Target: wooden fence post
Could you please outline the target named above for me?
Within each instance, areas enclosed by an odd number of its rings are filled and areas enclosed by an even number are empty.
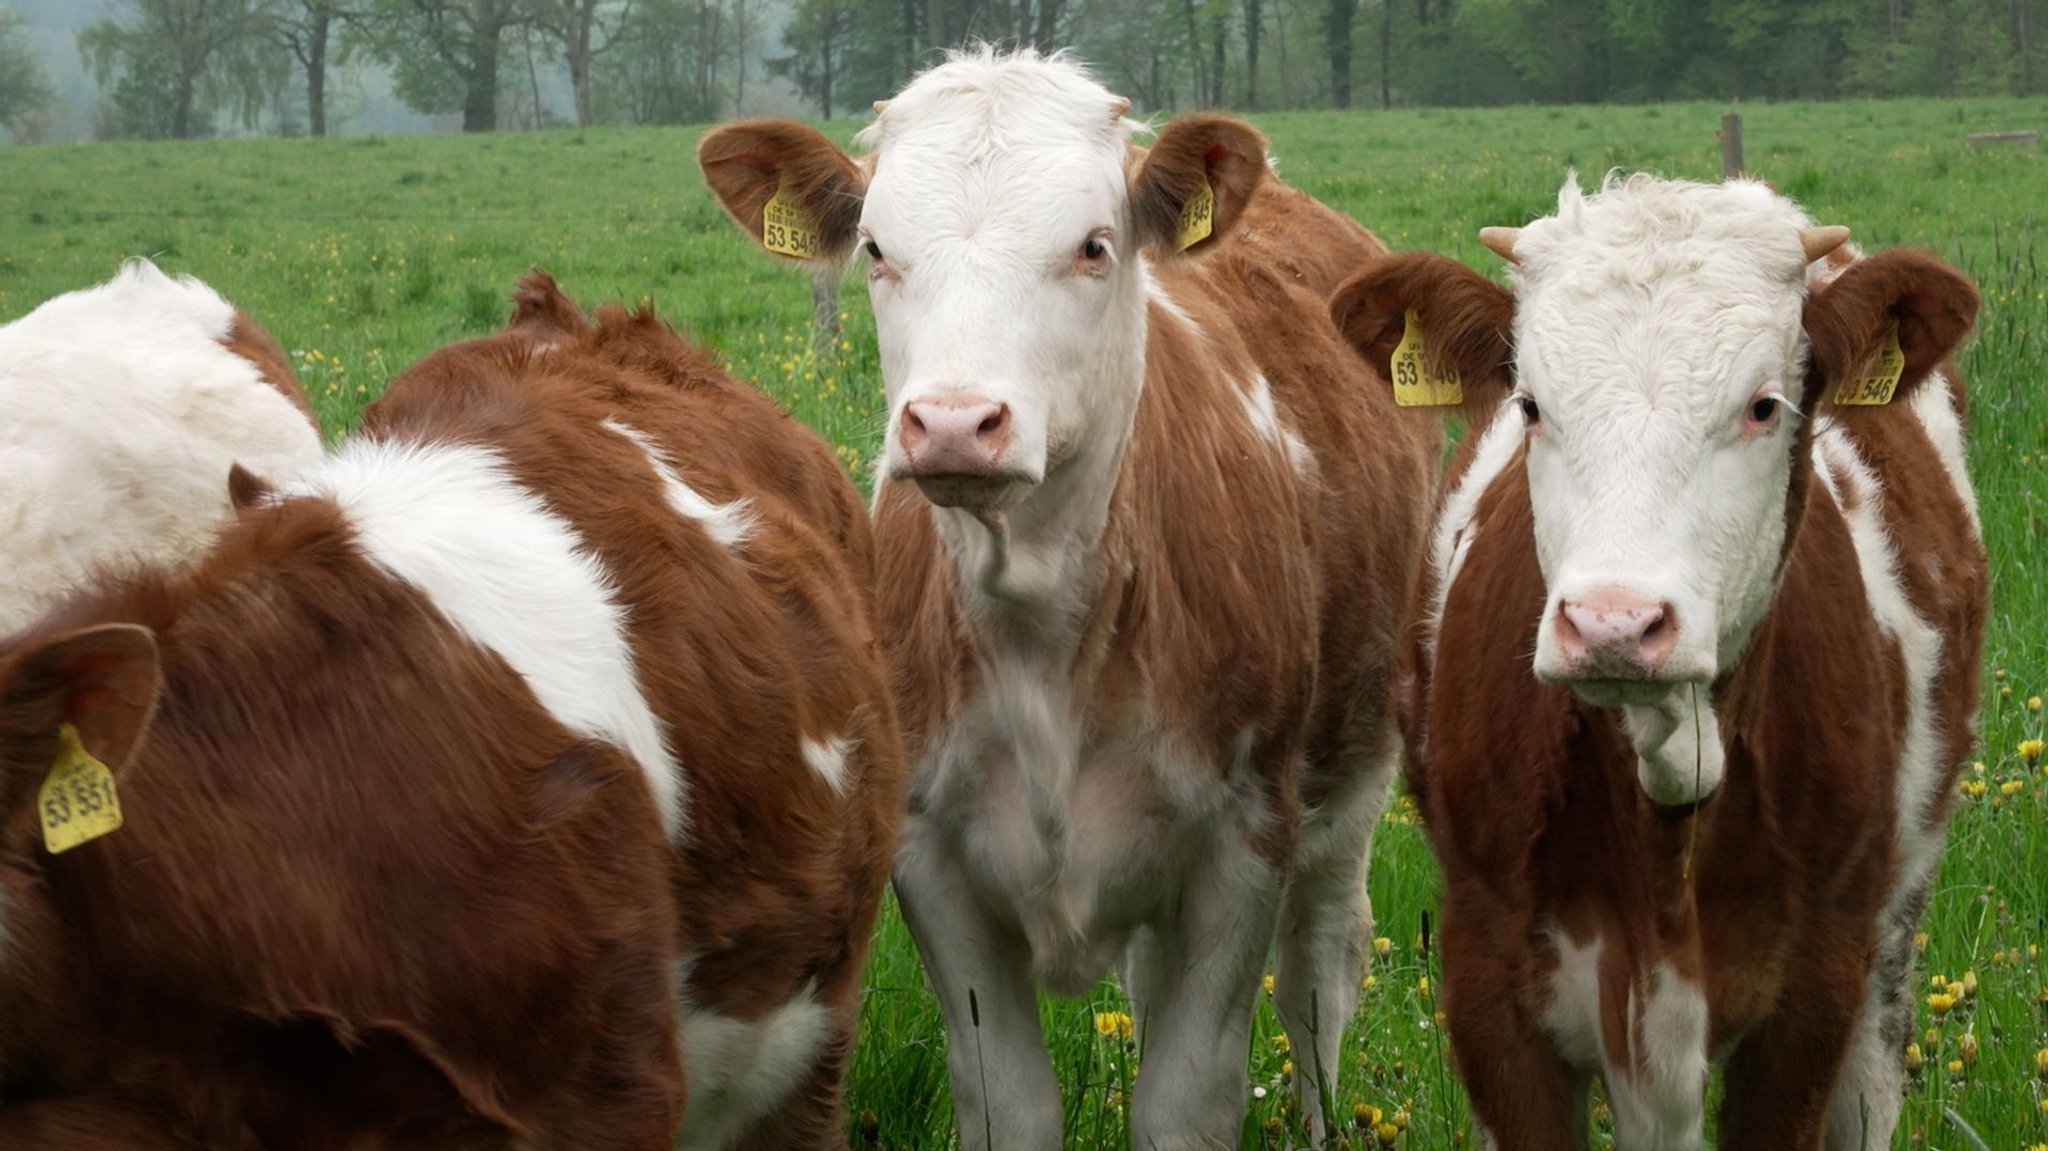
[[[1739,113],[1729,112],[1722,117],[1719,135],[1722,147],[1723,180],[1734,178],[1743,174],[1742,120]]]
[[[813,347],[817,360],[828,363],[835,355],[841,332],[839,301],[840,268],[829,264],[814,268],[812,275],[813,313]]]

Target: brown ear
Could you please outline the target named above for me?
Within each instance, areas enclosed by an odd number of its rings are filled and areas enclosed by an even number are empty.
[[[231,464],[228,480],[228,490],[231,507],[237,510],[245,510],[262,502],[274,492],[274,487],[265,479],[251,472],[238,462]]]
[[[588,330],[588,320],[582,311],[560,288],[553,276],[543,269],[534,266],[520,278],[511,297],[514,308],[507,330],[524,330],[536,335],[578,335]]]
[[[1220,240],[1234,225],[1240,213],[1267,173],[1267,152],[1265,138],[1247,123],[1222,115],[1203,113],[1174,118],[1157,136],[1131,180],[1130,197],[1140,246],[1151,244],[1162,258],[1181,250],[1199,250]],[[1182,246],[1182,212],[1199,196],[1204,179],[1214,199],[1209,235]]]
[[[865,176],[854,160],[815,129],[789,120],[761,119],[735,122],[709,131],[700,142],[697,157],[709,186],[738,225],[758,243],[763,243],[763,210],[780,188],[786,198],[808,214],[816,230],[821,260],[841,261],[854,243],[865,191]]]
[[[1810,296],[1804,307],[1803,324],[1811,345],[1808,379],[1808,407],[1830,399],[1836,387],[1871,363],[1881,349],[1888,326],[1896,319],[1899,347],[1905,361],[1893,399],[1907,395],[1943,361],[1956,352],[1974,324],[1981,303],[1977,289],[1965,275],[1929,253],[1893,248],[1860,259]]]
[[[1413,310],[1427,335],[1426,354],[1456,368],[1464,384],[1466,404],[1490,405],[1511,389],[1513,299],[1509,292],[1462,264],[1437,254],[1411,252],[1379,256],[1336,290],[1330,304],[1332,318],[1344,336],[1383,379],[1392,380],[1391,358],[1406,329],[1406,313]]]
[[[119,774],[136,750],[154,713],[160,684],[158,647],[149,629],[129,624],[106,624],[50,639],[35,638],[0,671],[4,708],[0,716],[10,735],[47,736],[63,723],[73,723],[86,750]],[[0,780],[11,808],[25,782],[32,792],[49,763],[30,764],[36,780]]]

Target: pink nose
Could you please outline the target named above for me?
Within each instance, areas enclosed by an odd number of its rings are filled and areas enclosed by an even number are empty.
[[[913,477],[994,475],[1011,439],[1012,420],[1009,407],[973,394],[947,394],[928,400],[913,401],[904,407],[898,430],[898,442]]]
[[[1619,590],[1599,589],[1562,602],[1552,625],[1560,654],[1571,675],[1577,678],[1639,679],[1654,676],[1675,647],[1679,625],[1669,605],[1655,603]]]

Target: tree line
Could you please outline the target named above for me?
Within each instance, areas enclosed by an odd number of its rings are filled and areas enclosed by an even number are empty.
[[[195,137],[236,129],[322,135],[330,129],[334,69],[365,59],[390,69],[400,99],[421,113],[460,113],[465,132],[561,123],[688,123],[729,115],[765,71],[789,83],[826,118],[865,111],[950,46],[974,40],[1074,50],[1144,111],[1201,106],[1273,108],[2039,93],[2048,89],[2048,68],[2035,41],[2048,0],[115,0],[113,15],[81,31],[77,47],[101,93],[94,126],[99,137]],[[40,63],[24,44],[22,18],[0,5],[0,120],[21,134],[52,96]],[[556,114],[543,97],[541,75],[565,78],[572,108]]]

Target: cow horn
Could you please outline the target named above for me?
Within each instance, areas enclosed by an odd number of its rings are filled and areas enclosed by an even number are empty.
[[[1838,225],[1806,227],[1800,231],[1800,240],[1806,262],[1810,263],[1824,258],[1842,246],[1850,238],[1850,228]]]
[[[1519,263],[1514,249],[1522,229],[1516,227],[1490,226],[1481,229],[1479,235],[1482,243],[1488,248],[1510,263]]]
[[[1132,105],[1128,98],[1118,97],[1112,100],[1111,111],[1111,121],[1121,120],[1130,110]]]
[[[888,100],[875,100],[872,105],[874,113],[878,118],[884,112],[889,102]]]

